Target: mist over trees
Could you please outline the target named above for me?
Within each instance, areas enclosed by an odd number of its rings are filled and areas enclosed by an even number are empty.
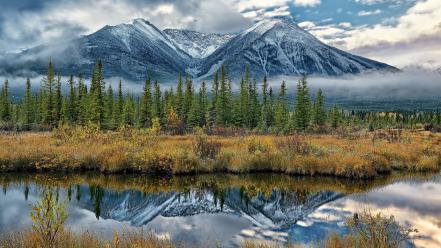
[[[119,82],[117,90],[107,86],[104,77],[104,70],[101,60],[97,62],[92,74],[90,84],[86,84],[82,75],[75,76],[71,75],[66,82],[62,82],[61,74],[56,74],[53,64],[50,60],[46,74],[42,81],[38,92],[32,92],[30,79],[26,80],[24,95],[17,103],[12,103],[7,79],[1,86],[0,97],[0,128],[12,130],[49,130],[62,125],[93,125],[102,130],[117,130],[123,127],[150,128],[154,127],[169,134],[182,134],[193,131],[197,126],[211,131],[221,128],[253,131],[260,133],[288,134],[296,132],[319,131],[328,128],[337,128],[342,125],[361,125],[372,127],[397,126],[410,126],[420,123],[440,124],[441,118],[439,113],[385,113],[344,111],[336,105],[329,109],[325,109],[325,93],[320,89],[312,95],[309,88],[306,76],[299,79],[296,89],[287,89],[286,83],[282,82],[278,92],[274,92],[266,77],[260,83],[252,78],[249,67],[244,68],[244,73],[239,85],[239,92],[233,92],[232,83],[223,65],[215,75],[210,87],[204,82],[196,89],[191,78],[187,76],[179,76],[176,88],[161,88],[159,82],[149,77],[145,80],[141,96],[123,93],[123,82]],[[287,97],[290,91],[296,95],[295,100]],[[62,93],[63,83],[68,89],[66,93]]]

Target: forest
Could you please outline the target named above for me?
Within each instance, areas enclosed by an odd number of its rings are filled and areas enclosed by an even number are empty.
[[[190,133],[197,127],[203,128],[209,134],[238,133],[250,132],[258,134],[290,134],[298,132],[321,133],[328,132],[341,126],[351,126],[373,130],[383,128],[413,128],[419,125],[431,130],[438,130],[441,123],[441,115],[439,111],[431,112],[382,112],[354,111],[339,108],[336,104],[326,108],[325,92],[319,89],[314,95],[310,92],[306,76],[300,78],[295,89],[287,89],[286,83],[282,82],[276,92],[269,85],[266,76],[260,83],[253,79],[248,67],[244,69],[244,74],[239,84],[239,90],[233,90],[233,84],[223,66],[215,75],[210,87],[203,81],[197,90],[190,76],[178,77],[176,88],[161,89],[161,84],[149,77],[145,80],[142,95],[124,93],[123,84],[120,80],[117,90],[110,85],[106,86],[103,64],[99,60],[94,68],[89,84],[82,75],[68,77],[68,82],[62,82],[61,74],[56,74],[55,66],[49,61],[47,72],[37,92],[33,92],[31,82],[27,79],[23,98],[12,100],[8,79],[2,85],[0,95],[0,130],[30,131],[51,130],[61,125],[78,126],[94,125],[101,130],[117,130],[123,127],[152,128],[166,134],[172,135]],[[287,98],[290,91],[296,96],[291,99]]]

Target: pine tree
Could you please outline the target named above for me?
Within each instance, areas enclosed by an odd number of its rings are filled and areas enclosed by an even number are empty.
[[[150,127],[151,123],[151,109],[152,105],[151,86],[151,80],[149,77],[145,82],[143,90],[143,95],[141,99],[140,114],[140,125],[145,128]]]
[[[162,99],[162,95],[160,87],[157,81],[155,81],[154,86],[154,91],[152,107],[152,118],[159,118],[161,121],[162,119]]]
[[[222,125],[226,126],[230,124],[231,123],[232,115],[231,117],[232,100],[231,83],[227,78],[227,77],[224,65],[222,65],[221,70],[220,88],[219,89],[218,98],[216,102],[216,110],[217,116],[216,123]]]
[[[259,130],[263,132],[266,132],[269,126],[271,111],[271,107],[269,102],[268,85],[267,78],[266,75],[263,79],[262,88],[262,100],[261,113],[259,123]]]
[[[124,102],[123,113],[123,119],[122,117],[123,123],[124,125],[133,126],[134,126],[135,122],[135,108],[133,98],[131,94],[127,95]]]
[[[204,81],[203,81],[200,88],[199,93],[199,103],[200,109],[199,116],[200,114],[199,121],[200,119],[199,125],[202,127],[206,125],[207,123],[208,107],[209,103],[207,93],[206,85]]]
[[[193,101],[194,96],[193,90],[193,86],[191,78],[188,75],[186,78],[186,87],[184,99],[183,112],[184,113],[183,117],[184,121],[186,121],[188,117],[190,111],[192,107],[191,108]]]
[[[182,76],[180,73],[176,92],[175,102],[176,106],[176,110],[180,119],[183,120],[184,118],[184,108],[185,110],[184,104],[184,100],[183,83]]]
[[[0,109],[0,119],[6,122],[11,121],[12,119],[12,115],[11,102],[9,90],[9,81],[7,80],[5,80],[0,95],[1,104]]]
[[[207,125],[210,127],[214,126],[217,120],[217,103],[219,87],[218,78],[218,72],[216,72],[214,76],[212,87],[212,97],[210,105],[208,110]]]
[[[307,83],[306,76],[303,76],[299,81],[297,87],[296,104],[295,108],[295,112],[296,126],[298,130],[306,130],[310,123],[310,117],[311,107],[309,90],[307,86]]]
[[[66,109],[67,121],[72,124],[76,123],[77,121],[77,106],[78,102],[77,95],[77,90],[75,86],[75,83],[73,75],[71,75],[68,82],[69,86],[69,97],[67,103]]]
[[[112,86],[110,84],[105,95],[104,106],[104,127],[107,129],[112,129],[113,123],[113,117],[114,109],[113,111],[114,105],[114,100],[115,98]]]
[[[250,108],[249,99],[250,101],[248,83],[249,78],[246,75],[244,79],[243,77],[240,83],[239,101],[235,101],[233,108],[234,112],[234,123],[236,126],[243,127],[248,127],[250,122],[250,114],[249,112]]]
[[[54,102],[55,108],[54,107],[53,117],[53,121],[56,126],[61,120],[62,114],[62,106],[63,102],[61,90],[61,74],[58,74],[56,82]]]
[[[113,129],[118,129],[122,123],[123,122],[122,117],[124,106],[124,100],[122,88],[122,83],[120,79],[118,86],[118,89],[116,101],[114,101],[113,113],[112,115],[113,119],[112,123]]]
[[[33,99],[30,80],[31,79],[27,78],[26,83],[26,88],[24,100],[23,105],[23,125],[25,129],[26,130],[30,130],[32,123],[33,125],[34,119],[34,114]]]
[[[100,126],[102,126],[104,122],[104,102],[103,93],[105,86],[103,68],[101,60],[99,60],[96,65],[94,70],[92,74],[92,80],[90,88],[90,99],[91,121]]]
[[[188,114],[188,119],[187,117],[186,124],[187,130],[193,130],[193,128],[199,126],[201,121],[200,120],[200,104],[199,97],[195,97],[197,96],[193,97],[193,101],[191,105],[191,108]]]
[[[340,120],[340,112],[336,104],[334,104],[332,109],[329,115],[330,117],[330,121],[331,125],[333,128],[337,128],[339,126]]]
[[[326,120],[326,113],[324,103],[324,97],[321,89],[320,88],[317,92],[314,103],[313,108],[313,117],[312,115],[313,122],[315,125],[320,126],[324,125]]]
[[[258,124],[260,118],[261,112],[261,108],[260,103],[258,98],[259,98],[257,91],[257,84],[256,80],[254,80],[250,82],[249,91],[249,98],[250,96],[249,103],[250,107],[249,114],[249,123],[248,127],[253,130]]]
[[[287,101],[286,92],[286,85],[284,81],[283,81],[281,85],[280,91],[277,102],[275,112],[275,127],[278,133],[284,131],[288,124],[289,116]]]
[[[49,62],[47,74],[43,79],[42,81],[43,83],[42,87],[44,90],[42,95],[44,104],[43,117],[43,123],[49,126],[53,127],[57,123],[54,123],[55,102],[54,98],[56,85],[55,75],[51,59]]]

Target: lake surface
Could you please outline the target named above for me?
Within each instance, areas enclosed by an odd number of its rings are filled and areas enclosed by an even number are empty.
[[[37,202],[43,191],[49,187],[58,191],[59,197],[68,204],[69,212],[68,227],[74,231],[80,232],[90,230],[110,239],[113,232],[142,227],[146,231],[153,231],[159,235],[169,237],[174,241],[206,247],[208,243],[213,246],[236,247],[247,239],[261,239],[281,243],[292,241],[308,244],[320,242],[332,233],[347,233],[344,225],[346,218],[357,212],[368,211],[394,215],[399,223],[419,229],[418,237],[414,242],[417,247],[441,247],[441,175],[396,175],[369,181],[335,179],[329,178],[293,177],[284,175],[262,174],[249,176],[211,175],[165,178],[154,178],[142,176],[62,175],[19,174],[2,174],[0,178],[0,233],[5,233],[30,227],[30,204]]]

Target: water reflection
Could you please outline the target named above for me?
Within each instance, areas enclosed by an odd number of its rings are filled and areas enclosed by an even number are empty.
[[[241,243],[244,239],[255,238],[284,242],[291,240],[303,243],[313,243],[322,240],[332,232],[345,233],[344,220],[353,213],[368,208],[394,215],[401,223],[417,227],[424,236],[416,241],[417,245],[423,247],[441,246],[441,185],[439,177],[428,175],[409,176],[397,175],[372,181],[355,181],[327,178],[292,177],[281,175],[230,176],[210,175],[191,177],[155,178],[128,176],[71,175],[7,174],[0,176],[0,182],[3,193],[0,197],[0,233],[30,227],[29,212],[29,204],[37,201],[43,190],[48,187],[56,189],[57,195],[68,203],[70,215],[68,225],[73,231],[94,231],[108,238],[116,230],[140,227],[149,229],[178,241],[199,245],[208,243],[234,247]]]

